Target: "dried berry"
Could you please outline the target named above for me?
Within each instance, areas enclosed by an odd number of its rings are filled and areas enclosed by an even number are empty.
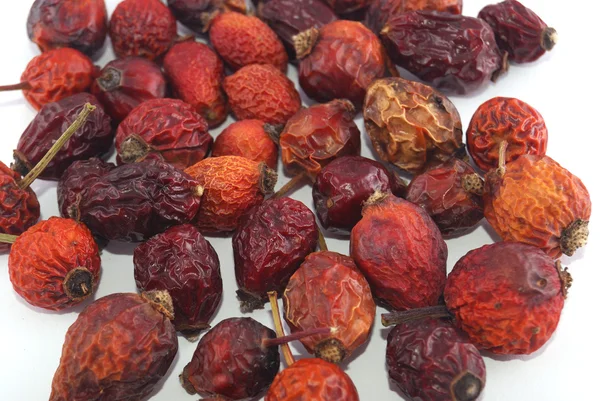
[[[362,220],[352,229],[350,241],[350,252],[357,265],[369,282],[374,296],[385,305],[397,310],[402,310],[438,304],[446,279],[447,247],[437,226],[422,208],[392,195],[377,192],[365,203]]]
[[[111,124],[111,120],[95,97],[87,93],[80,93],[52,103],[45,104],[20,137],[17,148],[14,152],[14,163],[11,167],[23,175],[29,174],[34,165],[38,164],[56,141],[77,117],[87,103],[95,106],[95,111],[56,154],[39,176],[44,179],[58,180],[63,172],[74,162],[78,160],[84,160],[106,154],[111,148],[114,136]]]
[[[484,389],[486,378],[486,369],[485,364],[477,348],[469,342],[464,334],[456,330],[450,322],[438,319],[427,319],[423,320],[407,322],[397,325],[387,336],[386,362],[390,377],[403,392],[415,400],[430,401],[475,401]]]
[[[126,57],[128,58],[114,60],[108,63],[102,70],[99,77],[93,83],[91,91],[103,105],[105,109],[115,122],[121,122],[138,105],[146,101],[167,96],[167,82],[159,66],[149,60],[138,57]]]
[[[113,294],[99,299],[85,309],[67,331],[59,366],[53,380],[50,401],[94,400],[100,401],[119,400],[139,400],[144,399],[151,394],[159,380],[166,374],[178,351],[178,344],[175,330],[170,321],[173,316],[172,304],[168,293],[158,291],[145,293],[141,295],[123,293]]]
[[[408,187],[406,195],[407,200],[424,208],[438,226],[442,234],[448,236],[454,236],[463,234],[474,227],[483,217],[483,197],[484,181],[469,164],[459,159],[451,159],[443,164],[432,168],[413,178]]]
[[[248,12],[245,0],[167,0],[168,5],[176,19],[184,25],[199,34],[206,32],[208,23],[215,14],[224,11],[235,11],[243,13]]]
[[[301,59],[298,72],[300,85],[309,97],[322,103],[336,99],[348,99],[357,107],[361,107],[364,99],[367,88],[374,80],[388,75],[389,60],[383,47],[377,36],[359,22],[341,20],[330,23],[324,26],[319,30],[312,28],[299,34],[294,40],[297,55]],[[395,70],[391,70],[390,74],[395,74]]]
[[[177,97],[193,106],[198,114],[204,117],[210,127],[219,126],[227,117],[228,110],[225,96],[221,87],[224,77],[224,70],[222,62],[216,54],[206,45],[192,41],[186,41],[174,45],[165,56],[163,67]]]
[[[373,160],[358,156],[343,156],[333,161],[321,170],[317,176],[312,191],[312,195],[317,215],[322,226],[330,232],[345,234],[349,234],[352,229],[362,217],[362,206],[367,199],[377,191],[384,192],[390,192],[399,197],[404,197],[406,188],[404,183],[381,164]]]
[[[21,77],[21,83],[13,85],[0,86],[0,92],[12,90],[22,90],[27,101],[37,110],[47,103],[55,102],[62,99],[88,90],[92,83],[96,70],[91,60],[79,51],[69,48],[58,48],[46,52],[33,58],[27,66]]]
[[[175,315],[173,323],[176,329],[193,338],[197,335],[199,331],[210,327],[208,323],[215,313],[221,299],[223,286],[220,271],[220,265],[218,256],[211,244],[203,237],[196,227],[190,224],[185,224],[173,227],[143,243],[136,247],[133,257],[134,265],[134,275],[138,289],[142,291],[159,290],[167,290],[172,299]]]
[[[344,14],[351,13],[358,10],[366,8],[372,0],[323,0],[331,6],[334,11],[338,14]]]
[[[177,29],[176,20],[168,8],[159,0],[124,0],[117,5],[111,17],[109,32],[115,54],[120,58],[131,56],[138,56],[153,60],[158,59],[167,52],[177,37]]]
[[[237,70],[244,66],[254,64],[269,64],[274,66],[285,73],[287,69],[288,56],[281,42],[274,31],[266,24],[256,17],[234,12],[226,12],[215,17],[210,26],[210,42],[218,53],[232,69]]]
[[[363,112],[366,130],[370,137],[374,148],[380,158],[412,173],[422,172],[427,166],[448,160],[463,149],[462,138],[462,124],[457,109],[448,98],[429,86],[399,78],[389,78],[374,81],[367,91]]]
[[[382,40],[394,62],[415,75],[423,81],[442,91],[454,94],[464,94],[472,92],[481,87],[489,81],[495,81],[508,67],[505,54],[498,49],[492,29],[487,23],[480,19],[458,15],[428,11],[413,11],[396,14],[391,17],[381,32]]]
[[[184,169],[198,162],[206,157],[214,141],[208,132],[208,126],[205,120],[195,112],[194,108],[181,100],[167,98],[150,100],[136,107],[118,127],[115,146],[118,153],[118,161],[126,163],[138,162],[149,157],[162,159],[180,169]]]
[[[147,239],[171,226],[189,222],[194,219],[199,209],[202,188],[196,180],[171,165],[159,160],[148,160],[116,167],[111,163],[106,163],[98,159],[93,158],[86,161],[75,162],[65,171],[58,184],[58,197],[59,209],[63,217],[69,217],[85,223],[95,235],[107,240],[140,241]]]
[[[27,22],[27,29],[30,40],[37,44],[42,52],[52,49],[63,47],[71,47],[91,56],[103,47],[108,29],[107,9],[104,0],[85,0],[81,1],[63,0],[35,0],[30,10]]]
[[[548,132],[543,118],[538,111],[526,103],[516,98],[495,97],[482,104],[474,113],[466,133],[468,150],[476,165],[485,172],[498,167],[500,146],[503,141],[507,143],[505,163],[510,163],[523,154],[528,154],[544,156],[546,152],[548,137]]]
[[[277,169],[278,148],[274,141],[279,135],[276,128],[259,120],[243,120],[230,124],[216,139],[212,151],[212,156],[216,157],[229,155],[236,156],[240,156],[258,162],[263,162],[269,167],[273,169]]]
[[[301,108],[301,99],[292,81],[276,68],[270,65],[253,64],[242,68],[232,75],[225,78],[223,87],[229,99],[229,103],[233,113],[237,119],[259,119],[269,124],[282,125]]]
[[[208,158],[186,169],[185,172],[195,178],[204,189],[203,199],[195,222],[204,232],[221,232],[234,231],[239,224],[241,216],[252,207],[262,202],[265,196],[271,194],[277,180],[277,173],[269,168],[263,163],[258,163],[239,156],[221,156]]]
[[[556,30],[550,27],[534,12],[516,0],[506,0],[499,3],[486,6],[479,12],[478,17],[488,23],[494,31],[496,40],[500,49],[507,52],[509,60],[518,63],[532,62],[538,59],[548,51],[552,50],[556,43],[558,38]]]
[[[284,197],[276,199],[270,199],[251,209],[242,217],[239,225],[233,236],[233,247],[236,277],[239,289],[237,293],[241,303],[242,312],[249,312],[256,308],[262,308],[267,299],[267,292],[272,291],[283,292],[291,275],[296,271],[306,256],[315,250],[318,238],[318,230],[313,212],[301,202]]]

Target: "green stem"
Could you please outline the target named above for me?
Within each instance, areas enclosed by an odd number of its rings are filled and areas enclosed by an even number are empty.
[[[18,237],[19,236],[7,234],[0,234],[0,243],[7,243],[11,244],[15,242]]]

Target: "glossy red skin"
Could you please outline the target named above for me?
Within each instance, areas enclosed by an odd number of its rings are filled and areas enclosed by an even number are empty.
[[[27,29],[30,40],[37,44],[42,52],[55,48],[66,47],[74,48],[87,55],[92,56],[103,47],[107,35],[108,27],[107,9],[104,0],[35,0],[30,10],[27,22]]]
[[[144,399],[150,395],[159,381],[167,372],[178,351],[178,344],[176,332],[170,321],[139,295],[119,293],[103,297],[88,306],[68,329],[59,366],[53,380],[50,401],[110,401],[114,400],[133,401]]]
[[[338,366],[318,358],[308,358],[299,360],[279,373],[275,378],[265,397],[265,401],[308,401],[312,400],[327,401],[359,401],[358,393],[350,377]]]
[[[388,75],[388,61],[386,53],[378,37],[361,23],[353,21],[340,20],[325,25],[319,31],[319,37],[310,54],[300,61],[298,74],[301,87],[309,97],[319,102],[323,103],[336,99],[348,99],[359,109],[362,105],[366,91],[371,82]]]
[[[241,218],[241,222],[234,233],[232,241],[235,265],[236,280],[241,293],[239,297],[249,296],[264,303],[268,300],[267,291],[277,291],[280,295],[285,288],[290,277],[299,267],[305,257],[316,249],[318,237],[318,229],[313,212],[301,202],[285,197],[267,200],[251,209]]]
[[[222,62],[213,50],[204,44],[190,41],[175,44],[169,51],[165,57],[163,65],[164,70],[172,86],[174,92],[177,97],[194,107],[197,113],[203,116],[211,128],[218,126],[227,118],[228,109],[226,99],[221,84],[224,78],[224,68]]]
[[[106,163],[98,159],[75,162],[66,170],[58,184],[58,195],[59,209],[63,217],[70,217],[85,223],[95,235],[105,239],[138,242],[151,237],[171,226],[190,222],[198,213],[200,198],[196,193],[199,183],[187,174],[160,160],[147,160],[115,167],[112,163]]]
[[[564,304],[563,286],[553,259],[534,246],[513,242],[501,242],[491,245],[487,245],[469,252],[458,261],[449,275],[444,292],[445,301],[448,309],[454,316],[457,326],[469,336],[471,342],[479,348],[498,354],[516,355],[533,353],[547,342],[557,327]]]
[[[118,4],[111,16],[110,21],[109,33],[114,51],[117,57],[138,56],[153,60],[158,59],[167,52],[177,37],[177,29],[176,20],[167,6],[159,0],[124,0]]]
[[[276,337],[275,332],[251,318],[229,318],[222,321],[204,335],[199,342],[192,359],[185,367],[181,376],[184,387],[191,393],[197,392],[204,395],[221,395],[231,400],[243,400],[257,396],[270,386],[280,367],[279,347],[264,347],[261,342],[266,339],[272,339]]]
[[[106,111],[116,123],[121,122],[138,105],[146,101],[167,96],[167,82],[158,65],[146,59],[138,57],[126,57],[128,58],[114,60],[108,63],[102,70],[92,85],[91,91],[103,105]]]
[[[218,256],[211,244],[204,238],[196,227],[190,224],[185,224],[172,227],[137,246],[133,254],[134,270],[134,275],[137,287],[140,291],[165,290],[169,292],[173,302],[175,318],[173,323],[178,331],[196,331],[210,327],[209,322],[215,313],[221,300],[223,287],[220,270],[220,264]]]
[[[453,326],[450,321],[444,320],[427,318],[427,319],[411,321],[396,325],[387,337],[386,362],[389,374],[392,380],[400,389],[412,399],[426,401],[444,401],[457,399],[453,390],[455,384],[466,374],[474,376],[475,381],[479,378],[482,390],[485,385],[486,377],[486,369],[484,361],[477,348],[469,342],[467,337]]]
[[[374,296],[384,305],[396,310],[404,310],[438,304],[446,279],[446,262],[448,253],[446,245],[439,230],[429,215],[420,207],[402,199],[389,195],[374,205],[366,205],[363,210],[363,219],[352,229],[350,241],[350,252],[357,265],[369,282]]]
[[[33,306],[56,311],[67,309],[81,302],[84,298],[72,298],[68,296],[63,284],[68,273],[77,268],[86,268],[93,276],[92,282],[93,288],[89,291],[94,292],[97,287],[100,276],[101,263],[98,247],[90,231],[86,226],[71,219],[65,219],[57,217],[52,217],[48,220],[39,222],[17,237],[11,248],[8,263],[9,276],[14,290],[26,301]]]
[[[118,155],[117,162],[131,162],[131,160],[123,159],[123,143],[133,137],[144,142],[149,148],[148,153],[135,161],[143,160],[149,155],[156,156],[180,169],[184,169],[198,162],[207,156],[214,141],[208,131],[208,126],[205,120],[195,112],[194,108],[181,100],[164,98],[150,100],[136,107],[119,126],[117,131],[115,145]]]
[[[369,5],[372,0],[323,0],[338,14],[342,14],[351,13],[358,10],[363,9]]]
[[[230,155],[243,157],[258,162],[263,162],[272,169],[277,169],[278,151],[278,147],[274,141],[265,130],[265,123],[260,120],[241,120],[231,124],[216,137],[212,152],[212,156],[216,157]]]
[[[229,104],[234,115],[238,120],[249,119],[259,119],[270,124],[283,125],[301,108],[301,99],[292,81],[276,68],[270,65],[253,64],[242,68],[235,73],[225,78],[223,86],[229,100]]]
[[[90,115],[83,125],[66,143],[38,177],[43,179],[58,180],[62,174],[73,162],[101,156],[107,153],[112,146],[114,134],[111,124],[111,119],[105,112],[102,106],[93,95],[86,93],[80,93],[55,102],[44,105],[20,137],[15,154],[15,168],[24,176],[42,159],[62,134],[75,120],[87,102],[96,107],[95,111]]]
[[[352,229],[362,217],[362,207],[364,202],[377,191],[390,192],[399,197],[405,197],[406,186],[379,162],[360,156],[343,156],[333,161],[321,170],[316,179],[312,189],[312,194],[316,212],[322,227],[331,232],[341,234],[349,234]]]
[[[304,173],[313,178],[320,172],[322,168],[338,157],[349,155],[359,155],[361,150],[360,131],[354,121],[355,111],[351,103],[345,100],[335,100],[326,104],[319,104],[306,108],[301,109],[289,119],[279,138],[282,161],[287,172],[293,174]]]
[[[505,69],[502,53],[498,48],[491,27],[485,22],[477,18],[427,11],[413,11],[397,14],[390,18],[381,33],[382,41],[386,47],[391,58],[396,64],[414,74],[424,82],[444,92],[452,94],[465,94],[475,91],[494,78],[494,74]]]
[[[507,142],[505,163],[510,163],[523,154],[528,154],[544,156],[547,148],[548,134],[544,119],[538,111],[526,103],[516,98],[495,97],[480,105],[473,115],[466,134],[468,151],[476,165],[485,172],[499,167],[499,150],[503,141]]]
[[[190,29],[199,34],[205,33],[207,29],[207,20],[215,13],[221,11],[237,11],[243,13],[247,12],[245,0],[167,0],[167,4],[177,20]]]

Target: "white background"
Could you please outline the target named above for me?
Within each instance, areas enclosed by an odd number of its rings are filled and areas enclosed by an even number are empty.
[[[533,401],[598,400],[598,370],[600,331],[598,311],[600,276],[599,224],[596,210],[600,188],[597,176],[600,95],[598,82],[597,43],[600,8],[595,1],[566,1],[525,0],[525,4],[533,9],[558,31],[560,39],[555,49],[536,63],[523,66],[512,66],[508,74],[476,94],[466,97],[450,97],[459,110],[465,128],[478,105],[494,96],[518,97],[538,109],[545,118],[549,131],[548,154],[583,180],[591,194],[594,204],[588,246],[571,258],[562,258],[574,277],[574,283],[564,308],[561,321],[551,341],[537,353],[529,357],[485,358],[488,379],[482,399],[486,401]],[[13,292],[7,272],[7,255],[2,255],[0,262],[0,400],[44,400],[49,398],[51,381],[59,360],[65,332],[83,307],[62,313],[52,313],[31,307]],[[40,51],[29,41],[26,32],[26,21],[31,1],[4,1],[0,3],[0,32],[2,55],[0,66],[0,84],[11,84],[16,82],[30,59]],[[362,400],[390,401],[401,399],[393,385],[389,384],[384,363],[386,329],[381,328],[378,317],[370,342],[344,367],[356,384]],[[21,133],[36,114],[19,92],[0,93],[0,159],[8,165]],[[103,275],[96,298],[115,292],[132,292],[136,290],[132,270],[132,251],[136,245],[112,242],[102,254]],[[240,315],[235,294],[231,238],[209,237],[219,254],[224,282],[224,299],[213,324],[225,318]],[[192,355],[196,345],[179,337],[180,351],[172,368],[152,399],[158,401],[198,400],[198,396],[190,396],[179,385],[178,376]],[[448,270],[469,250],[493,241],[488,225],[482,225],[470,235],[449,241]],[[43,219],[58,214],[55,183],[39,181],[32,184],[41,201]],[[475,16],[488,0],[465,0],[464,15]],[[363,132],[363,156],[374,157],[360,116],[356,121]],[[329,249],[348,254],[348,242],[328,238]],[[269,308],[254,312],[251,316],[270,327],[272,322]],[[309,187],[305,187],[291,196],[312,207]],[[103,66],[114,57],[109,47],[96,64]],[[115,8],[118,0],[107,0],[109,13]],[[290,66],[289,75],[296,82],[296,69]],[[288,180],[281,170],[281,162],[279,186]],[[212,132],[215,137],[231,120]],[[303,352],[302,345],[296,344],[296,354]],[[378,308],[378,315],[385,310]]]

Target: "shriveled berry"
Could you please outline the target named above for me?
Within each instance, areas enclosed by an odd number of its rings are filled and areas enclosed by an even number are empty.
[[[270,124],[266,124],[260,120],[241,120],[230,125],[217,136],[212,151],[212,156],[216,157],[229,155],[236,156],[240,156],[258,162],[263,162],[269,167],[273,169],[277,169],[278,150],[275,140],[277,139],[278,133],[276,128]]]
[[[351,13],[358,10],[363,9],[369,5],[372,0],[323,0],[331,6],[334,11],[338,14],[344,14]]]
[[[208,23],[215,14],[224,11],[235,11],[243,13],[248,12],[245,0],[167,0],[167,4],[178,21],[190,29],[200,34],[206,32]]]

